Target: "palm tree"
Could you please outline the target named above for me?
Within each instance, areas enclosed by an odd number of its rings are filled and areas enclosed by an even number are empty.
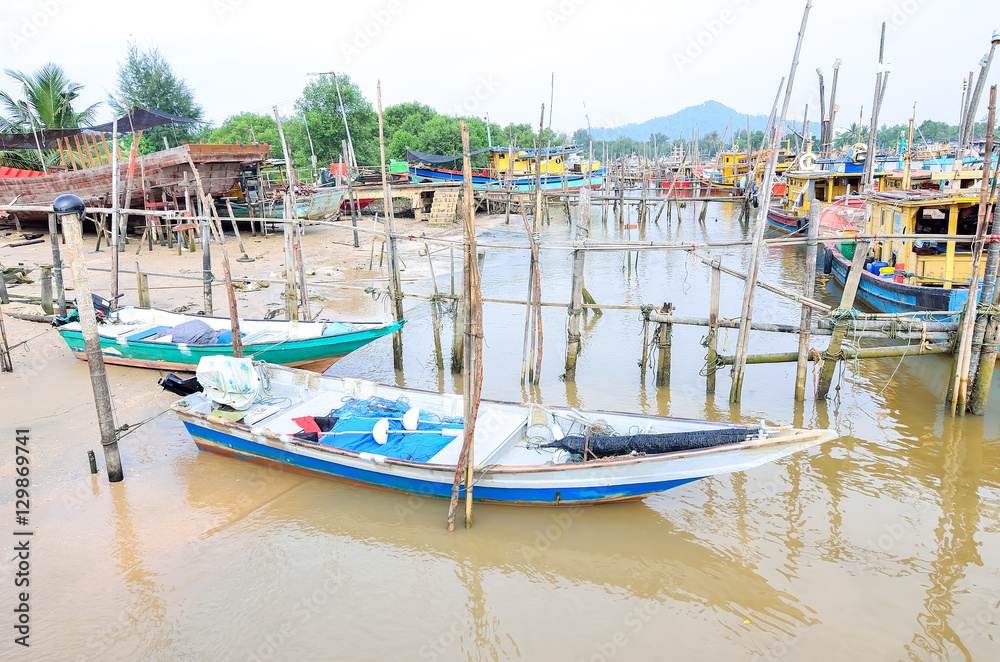
[[[28,133],[35,130],[48,129],[74,128],[93,121],[99,102],[79,112],[73,109],[73,103],[79,96],[84,86],[71,81],[60,66],[49,62],[31,75],[9,69],[5,70],[6,74],[22,84],[23,99],[15,99],[6,92],[0,92],[0,106],[5,114],[0,116],[0,132],[17,133]],[[26,152],[1,152],[0,164],[39,167],[38,154]]]

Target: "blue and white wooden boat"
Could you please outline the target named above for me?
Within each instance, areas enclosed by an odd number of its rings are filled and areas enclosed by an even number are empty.
[[[473,448],[476,500],[524,505],[580,505],[635,500],[709,476],[752,469],[835,438],[835,431],[753,426],[749,428],[727,423],[499,402],[483,400],[478,411]],[[462,396],[389,386],[348,378],[338,378],[267,364],[257,366],[266,389],[243,400],[250,401],[243,420],[235,421],[203,392],[187,396],[172,406],[200,449],[296,472],[424,496],[450,497],[462,442]],[[657,439],[674,439],[678,436],[701,436],[701,443],[663,453],[633,453],[583,461],[581,455],[555,446],[576,439],[594,448],[602,442],[629,441],[639,435]],[[621,436],[602,436],[612,431]]]

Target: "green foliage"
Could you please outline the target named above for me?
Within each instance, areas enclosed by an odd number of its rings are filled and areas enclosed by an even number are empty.
[[[195,101],[193,92],[183,79],[177,77],[171,67],[155,46],[144,52],[135,42],[129,42],[126,60],[119,65],[117,85],[114,93],[108,96],[108,102],[120,116],[128,109],[143,108],[155,109],[185,118],[199,120],[203,114],[202,108]],[[148,136],[151,145],[159,149],[163,149],[163,137],[167,138],[170,145],[175,146],[184,142],[192,142],[199,128],[189,124],[178,124],[158,127],[144,131],[144,138]]]
[[[319,164],[337,161],[342,149],[342,142],[346,137],[336,85],[333,76],[323,75],[310,81],[304,89],[302,95],[295,105],[296,112],[306,116]],[[363,95],[359,87],[345,75],[339,75],[340,92],[357,160],[360,165],[373,165],[379,163],[378,131],[377,116],[371,103]],[[289,128],[285,127],[286,136],[292,143]],[[303,124],[300,138],[306,138]],[[296,129],[296,146],[300,145],[298,133]],[[305,154],[308,155],[308,139],[305,143]],[[305,164],[296,156],[300,166]],[[292,148],[293,153],[297,153],[297,148]]]
[[[16,99],[5,92],[0,92],[0,102],[4,115],[0,117],[0,132],[27,133],[35,129],[73,128],[93,122],[98,103],[80,111],[74,110],[73,103],[79,96],[84,86],[70,81],[63,70],[54,63],[48,63],[32,74],[8,69],[4,72],[22,85],[23,98]],[[29,169],[42,169],[37,152],[24,150],[0,151],[0,165]],[[58,162],[51,150],[45,157],[47,164]]]

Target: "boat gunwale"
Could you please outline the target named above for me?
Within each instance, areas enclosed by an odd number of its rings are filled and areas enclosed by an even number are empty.
[[[478,465],[473,472],[486,473],[519,474],[588,469],[604,466],[624,466],[651,462],[658,463],[672,460],[797,443],[808,441],[828,435],[831,431],[827,429],[815,429],[783,428],[778,430],[779,436],[760,439],[758,435],[736,444],[725,444],[704,448],[645,455],[631,455],[597,459],[586,462],[552,465]],[[287,434],[280,434],[266,428],[259,428],[213,416],[192,411],[190,407],[180,405],[183,399],[171,404],[171,409],[182,418],[187,417],[203,421],[229,431],[240,432],[251,436],[259,436],[270,441],[325,453],[360,459],[364,459],[361,452],[304,441]],[[365,452],[365,454],[382,458],[375,464],[396,465],[404,467],[437,471],[455,471],[455,465],[409,461]],[[705,423],[721,427],[739,427],[739,424],[651,415],[640,415],[644,419]],[[483,400],[482,403],[524,407],[522,403]],[[604,413],[625,416],[635,416],[635,414],[602,410],[587,410],[591,413]],[[395,389],[441,395],[435,391],[391,387]],[[831,439],[824,439],[820,444]]]

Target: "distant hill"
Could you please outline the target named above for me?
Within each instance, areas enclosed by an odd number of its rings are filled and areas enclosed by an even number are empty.
[[[731,121],[737,130],[746,128],[746,115],[717,101],[711,100],[698,105],[687,107],[667,116],[656,117],[641,123],[632,123],[617,127],[608,127],[603,129],[609,140],[628,136],[639,141],[655,132],[670,136],[673,140],[679,137],[690,138],[693,130],[697,127],[700,135],[703,136],[714,130],[721,136]],[[750,115],[750,131],[764,130],[768,117],[762,114]],[[595,137],[600,137],[602,128],[595,128],[594,133]],[[734,129],[730,128],[730,138]]]

